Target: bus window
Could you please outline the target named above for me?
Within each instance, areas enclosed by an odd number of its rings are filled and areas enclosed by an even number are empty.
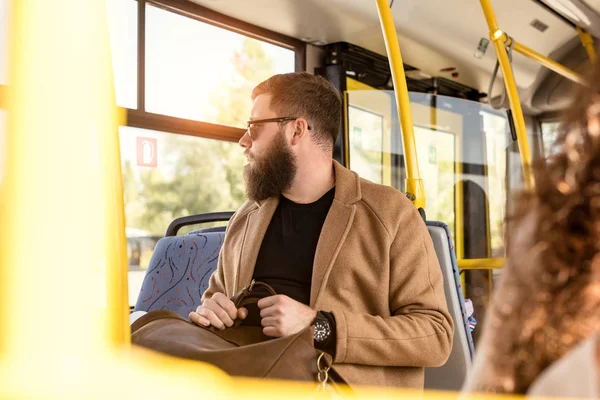
[[[349,130],[352,138],[350,141],[350,158],[352,162],[353,169],[362,177],[376,183],[383,184],[383,144],[384,116],[376,113],[353,106],[348,107]]]
[[[391,169],[392,137],[393,114],[392,110],[393,102],[389,92],[377,90],[371,90],[369,86],[348,78],[349,86],[359,87],[361,90],[352,90],[347,93],[348,105],[347,109],[349,144],[349,160],[351,169],[355,171],[362,177],[376,183],[388,185],[392,185]]]
[[[245,128],[252,104],[250,94],[254,86],[274,74],[295,71],[297,48],[290,44],[279,45],[253,38],[251,33],[241,34],[195,19],[191,14],[165,9],[146,3],[144,104],[137,104],[137,23],[138,1],[109,0],[108,5],[113,62],[118,105],[132,109],[138,117],[135,127],[120,126],[120,139],[128,244],[130,305],[135,301],[155,245],[175,218],[199,213],[236,210],[244,201],[245,195],[242,171],[245,161],[242,150],[234,140],[243,133],[243,129],[233,129],[233,134],[223,137],[204,121],[228,127]],[[199,122],[193,133],[180,129],[177,134],[153,130],[157,127],[147,119],[157,118],[148,113],[157,114],[164,129],[169,129],[171,120],[182,118]],[[182,228],[179,233],[184,234],[200,226]]]
[[[553,154],[552,147],[557,138],[558,133],[558,129],[560,124],[558,121],[548,121],[546,122],[541,122],[542,138],[544,149],[544,153],[545,157],[549,157]]]
[[[496,258],[504,257],[505,253],[504,232],[504,221],[506,212],[507,192],[507,183],[506,179],[507,171],[507,149],[509,146],[509,130],[508,121],[505,116],[482,111],[483,122],[485,135],[487,166],[487,182],[489,209],[489,226],[491,253],[491,257]],[[520,156],[517,163],[520,169]]]
[[[441,221],[448,225],[452,234],[458,259],[501,258],[505,256],[505,239],[504,224],[508,191],[521,186],[520,163],[513,160],[513,148],[506,114],[494,110],[486,104],[455,98],[419,93],[410,93],[417,156],[426,196],[426,213],[428,221]],[[349,150],[349,166],[364,178],[390,185],[403,192],[406,177],[400,127],[393,92],[369,90],[348,90],[347,103]],[[486,270],[464,271],[466,295],[472,299],[478,316],[482,319],[489,300],[490,286],[495,274]]]
[[[237,143],[147,130],[128,127],[120,127],[120,138],[129,259],[130,304],[134,304],[136,299],[155,244],[164,234],[169,224],[176,218],[200,213],[224,211],[235,211],[243,202],[245,198],[243,176],[242,172],[245,161],[242,150]]]
[[[415,126],[415,138],[417,145],[417,154],[421,176],[423,181],[427,198],[427,219],[446,222],[455,237],[455,210],[454,199],[456,139],[453,133],[436,130],[420,126]]]
[[[254,86],[276,73],[294,72],[295,66],[295,54],[293,50],[274,45],[148,5],[147,9],[146,32],[146,111],[176,117],[245,128],[251,106],[250,94]]]

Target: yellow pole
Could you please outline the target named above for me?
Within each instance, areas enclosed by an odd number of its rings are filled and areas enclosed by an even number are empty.
[[[22,363],[47,369],[47,361],[55,358],[91,356],[96,347],[126,342],[127,338],[126,267],[126,249],[115,101],[106,22],[97,16],[106,14],[104,0],[64,0],[56,2],[15,0],[10,4],[11,16],[8,122],[6,145],[6,164],[0,213],[0,237],[4,238],[0,257],[0,314],[5,322],[1,331],[0,353],[15,361],[16,368]]]
[[[390,64],[395,93],[398,106],[398,114],[401,120],[403,144],[407,173],[406,186],[406,193],[416,207],[425,209],[426,202],[424,186],[419,172],[412,116],[408,91],[399,44],[391,11],[387,0],[376,0],[377,2],[379,16]]]
[[[577,83],[584,85],[586,84],[585,79],[579,74],[566,67],[561,64],[554,61],[531,49],[516,41],[514,41],[514,50],[539,63],[545,67],[570,80]]]
[[[490,31],[490,35],[491,39],[494,44],[500,65],[504,78],[504,82],[513,116],[522,163],[525,185],[527,189],[532,189],[534,185],[534,178],[531,169],[531,153],[528,141],[526,127],[515,80],[505,45],[507,36],[503,31],[498,28],[497,22],[490,0],[480,0]]]
[[[8,103],[7,98],[8,90],[7,86],[1,85],[0,86],[0,108],[2,109],[6,108]]]
[[[577,26],[577,30],[581,41],[588,54],[589,60],[590,58],[591,63],[595,63],[597,59],[596,50],[594,46],[594,39],[589,33],[578,27]]]

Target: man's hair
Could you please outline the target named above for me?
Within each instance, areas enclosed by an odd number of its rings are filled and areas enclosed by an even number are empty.
[[[304,117],[311,128],[313,140],[325,149],[332,151],[335,142],[341,127],[341,110],[342,106],[340,93],[330,82],[323,78],[306,72],[275,75],[264,81],[255,87],[251,96],[253,100],[263,94],[271,95],[270,108],[277,113],[279,117]]]

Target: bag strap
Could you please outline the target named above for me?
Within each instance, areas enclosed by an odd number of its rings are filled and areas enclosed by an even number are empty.
[[[257,302],[262,298],[267,296],[263,295],[265,294],[257,293],[256,288],[263,288],[267,291],[269,296],[273,296],[277,294],[273,288],[269,285],[263,282],[252,280],[251,284],[247,287],[243,289],[231,298],[237,309],[244,306],[244,305]]]
[[[252,280],[250,285],[239,292],[231,298],[236,308],[241,308],[251,304],[255,304],[264,297],[273,296],[277,295],[276,291],[269,285],[263,282]],[[244,320],[236,319],[233,326],[240,326]],[[264,291],[258,290],[256,288],[262,288],[268,293],[265,295]]]

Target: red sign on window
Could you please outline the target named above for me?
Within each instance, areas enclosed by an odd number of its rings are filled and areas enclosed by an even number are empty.
[[[137,165],[143,167],[157,167],[157,138],[137,137]]]

